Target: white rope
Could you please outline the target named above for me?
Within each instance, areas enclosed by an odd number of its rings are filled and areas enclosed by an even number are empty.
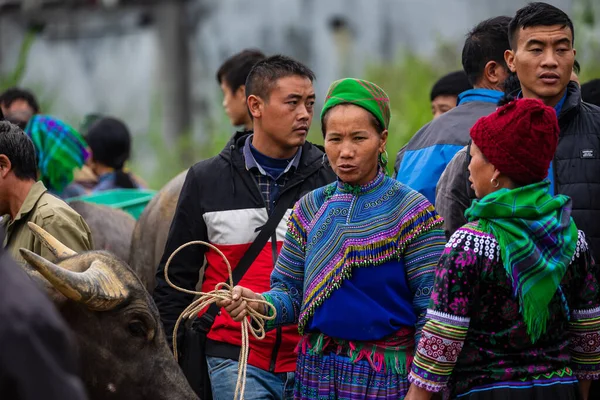
[[[190,304],[180,315],[175,325],[172,339],[173,343],[173,353],[176,360],[178,359],[177,342],[177,332],[182,321],[193,317],[210,305],[220,300],[232,300],[233,282],[231,265],[225,256],[218,248],[211,244],[203,241],[192,241],[182,245],[173,252],[166,263],[164,273],[167,283],[173,288],[181,292],[200,297]],[[223,258],[227,266],[229,275],[229,283],[223,282],[217,284],[214,290],[207,293],[194,291],[182,288],[172,283],[168,276],[168,269],[173,258],[180,250],[191,245],[204,245],[212,249]],[[265,322],[276,319],[276,311],[273,305],[264,300],[256,299],[240,298],[248,303],[251,302],[260,303],[271,309],[271,316],[265,315],[256,311],[247,304],[246,308],[248,316],[241,321],[241,332],[242,340],[239,360],[238,365],[238,375],[235,392],[234,399],[244,400],[244,396],[246,381],[247,364],[249,352],[249,330],[256,339],[261,340],[265,337]],[[251,324],[249,318],[254,319],[255,325]]]

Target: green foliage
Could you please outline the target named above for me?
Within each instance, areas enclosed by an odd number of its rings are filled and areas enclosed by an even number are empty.
[[[575,28],[575,46],[578,51],[577,58],[581,64],[580,82],[584,83],[592,79],[600,78],[600,41],[599,37],[600,27],[598,21],[598,16],[600,16],[600,4],[594,0],[575,0],[573,4],[573,21]]]
[[[146,179],[149,187],[153,189],[159,189],[181,172],[199,161],[219,154],[229,140],[234,131],[222,108],[218,118],[206,118],[202,124],[203,128],[200,136],[195,136],[191,130],[183,133],[171,143],[162,133],[163,122],[162,109],[160,103],[160,97],[157,93],[152,100],[150,128],[146,135],[138,135],[133,137],[133,152],[130,167],[132,171]]]
[[[449,46],[444,46],[443,53],[447,55],[439,60],[448,60],[444,62],[435,62],[408,52],[401,55],[395,62],[389,64],[369,65],[364,78],[371,81],[382,87],[390,98],[392,114],[389,132],[387,149],[389,156],[390,170],[393,166],[396,155],[399,149],[406,144],[415,133],[424,125],[432,119],[430,96],[430,89],[439,77],[448,72],[458,69],[456,53],[453,54]]]
[[[193,162],[182,155],[187,154],[194,154],[198,147],[191,134],[187,132],[179,137],[174,143],[169,143],[162,133],[163,119],[159,95],[154,94],[151,104],[151,113],[150,128],[146,135],[133,136],[133,153],[129,165],[132,171],[143,178],[151,189],[159,189],[182,171],[190,167]]]
[[[576,15],[575,19],[582,23],[584,26],[593,28],[596,24],[596,20],[594,11],[591,0],[579,0],[577,5],[580,11]]]
[[[0,92],[12,87],[17,86],[20,82],[26,70],[27,59],[31,48],[36,38],[37,32],[33,29],[29,29],[26,33],[20,48],[17,60],[17,63],[11,72],[4,76],[0,76]]]
[[[13,68],[12,71],[6,74],[0,74],[0,93],[12,87],[20,86],[24,75],[27,69],[27,64],[30,52],[39,32],[39,27],[35,26],[31,26],[26,32],[20,46],[16,64]],[[27,88],[36,93],[40,107],[43,112],[48,112],[51,108],[53,95],[40,96],[44,91],[42,87],[38,85]]]

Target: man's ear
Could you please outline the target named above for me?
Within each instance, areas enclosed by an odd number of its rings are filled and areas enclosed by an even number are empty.
[[[261,118],[264,105],[264,104],[263,100],[259,97],[254,95],[250,95],[247,99],[247,104],[249,111],[253,118]]]
[[[3,178],[7,178],[5,177],[9,174],[12,169],[12,165],[10,160],[6,155],[2,154],[0,154],[0,176]]]
[[[512,50],[506,50],[504,54],[505,61],[507,65],[511,72],[515,73],[516,72],[515,59],[515,52]]]
[[[503,77],[502,73],[504,69],[504,67],[500,65],[495,61],[489,61],[484,68],[484,76],[487,81],[494,85],[498,85]]]

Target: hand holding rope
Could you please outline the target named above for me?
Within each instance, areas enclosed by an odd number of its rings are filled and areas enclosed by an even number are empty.
[[[177,340],[177,332],[182,321],[193,317],[213,303],[220,301],[233,301],[233,289],[234,289],[231,265],[225,256],[218,248],[211,244],[203,241],[190,241],[177,248],[170,256],[166,263],[164,273],[166,281],[171,287],[181,292],[198,296],[180,315],[175,325],[172,339],[174,357],[178,361]],[[217,284],[214,290],[207,293],[184,289],[172,283],[168,276],[168,271],[171,261],[179,251],[191,245],[203,245],[209,247],[222,257],[228,268],[229,283],[223,282]],[[239,300],[245,301],[247,314],[241,322],[241,332],[242,340],[238,368],[238,375],[235,392],[234,399],[244,400],[247,366],[249,351],[249,331],[257,340],[262,340],[266,334],[264,326],[266,322],[276,318],[276,311],[273,305],[261,299],[241,297]],[[250,302],[263,304],[265,313],[260,313],[250,306]],[[254,319],[255,324],[251,324],[249,318]],[[269,307],[271,310],[270,317],[268,311]]]

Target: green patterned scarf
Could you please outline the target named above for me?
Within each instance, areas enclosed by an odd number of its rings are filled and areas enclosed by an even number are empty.
[[[519,297],[520,307],[530,338],[534,343],[546,330],[546,324],[549,317],[548,306],[558,287],[575,252],[578,234],[576,226],[571,217],[571,198],[562,195],[550,196],[549,191],[550,182],[544,181],[512,190],[501,189],[473,202],[472,206],[466,210],[465,215],[469,221],[479,220],[479,227],[493,234],[499,244],[504,267],[513,284],[513,295]]]
[[[35,115],[29,122],[25,129],[25,133],[31,138],[36,149],[40,178],[48,189],[55,193],[60,194],[63,190],[73,179],[74,170],[81,167],[89,155],[86,142],[77,131],[65,123],[53,117],[45,115]]]

